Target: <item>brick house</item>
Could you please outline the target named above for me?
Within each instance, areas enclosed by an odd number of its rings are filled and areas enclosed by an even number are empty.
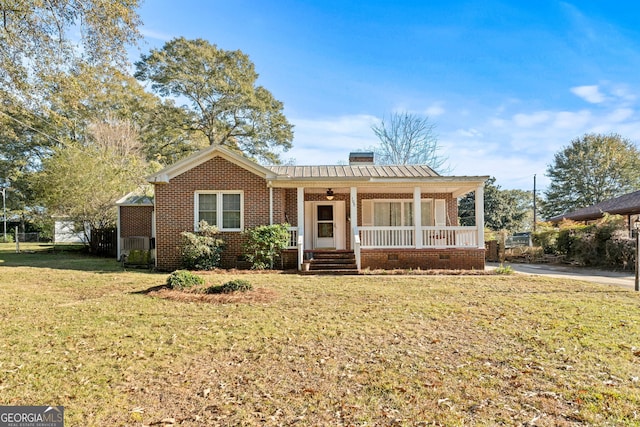
[[[148,178],[154,189],[153,199],[132,194],[119,200],[119,241],[118,256],[135,247],[155,249],[156,267],[161,270],[179,269],[180,232],[196,230],[201,219],[219,227],[226,244],[221,266],[228,268],[242,266],[243,229],[265,224],[288,223],[290,227],[290,245],[283,255],[284,268],[302,269],[305,260],[347,253],[356,269],[400,268],[443,269],[484,269],[484,232],[483,189],[487,176],[441,176],[425,165],[392,166],[373,165],[373,153],[352,153],[349,165],[321,166],[262,166],[227,148],[215,144],[162,170]],[[457,198],[474,191],[476,195],[476,227],[463,227],[458,224]]]

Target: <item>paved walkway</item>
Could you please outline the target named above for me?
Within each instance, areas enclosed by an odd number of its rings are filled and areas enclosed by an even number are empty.
[[[623,287],[634,291],[635,277],[635,272],[617,272],[587,268],[550,264],[532,264],[510,263],[504,263],[505,266],[510,265],[515,272],[525,274],[551,276],[581,280],[608,285],[614,285]],[[487,269],[494,269],[500,265],[499,263],[486,263]]]

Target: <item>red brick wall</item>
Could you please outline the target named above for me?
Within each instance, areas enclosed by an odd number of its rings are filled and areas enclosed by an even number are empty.
[[[220,157],[216,157],[170,180],[169,184],[159,184],[155,185],[156,210],[156,241],[158,268],[162,270],[172,270],[180,267],[179,255],[180,237],[181,231],[194,231],[194,193],[199,190],[234,191],[244,191],[244,227],[248,228],[269,223],[269,190],[264,179]],[[222,259],[222,267],[229,268],[236,267],[238,257],[242,252],[242,244],[244,240],[240,232],[223,232],[220,236],[225,240],[226,246]],[[284,221],[285,192],[281,189],[274,189],[274,223]]]
[[[120,206],[120,237],[146,236],[151,238],[152,234],[152,226],[153,206]]]
[[[484,270],[485,264],[485,250],[476,248],[470,249],[447,248],[445,249],[425,249],[421,250],[411,249],[399,249],[395,250],[385,249],[363,249],[361,252],[361,265],[362,269],[415,269],[419,268],[425,270],[429,269],[476,270]]]
[[[286,218],[291,226],[297,226],[297,222],[298,218],[297,213],[297,189],[282,189],[284,193],[285,203],[285,210]]]

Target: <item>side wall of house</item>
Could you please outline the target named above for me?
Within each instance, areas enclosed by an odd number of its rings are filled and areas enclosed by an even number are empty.
[[[242,191],[244,195],[244,229],[269,223],[269,207],[270,193],[265,179],[225,159],[216,157],[170,180],[169,184],[159,184],[155,185],[156,211],[156,241],[158,269],[170,271],[180,267],[179,247],[182,231],[194,231],[194,197],[196,191],[208,190],[215,191]],[[222,256],[222,268],[234,268],[238,266],[238,257],[243,254],[242,246],[244,239],[241,232],[223,232],[219,235],[225,242],[225,249]],[[281,189],[273,189],[273,215],[274,223],[284,222],[285,192]]]
[[[134,237],[139,236],[152,237],[152,228],[153,206],[142,205],[140,206],[120,206],[120,237]]]

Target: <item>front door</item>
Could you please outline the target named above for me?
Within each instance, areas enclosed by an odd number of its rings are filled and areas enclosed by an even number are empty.
[[[335,231],[336,229],[335,218],[335,205],[332,203],[323,203],[315,205],[315,227],[314,236],[315,242],[314,247],[320,249],[336,249]]]

